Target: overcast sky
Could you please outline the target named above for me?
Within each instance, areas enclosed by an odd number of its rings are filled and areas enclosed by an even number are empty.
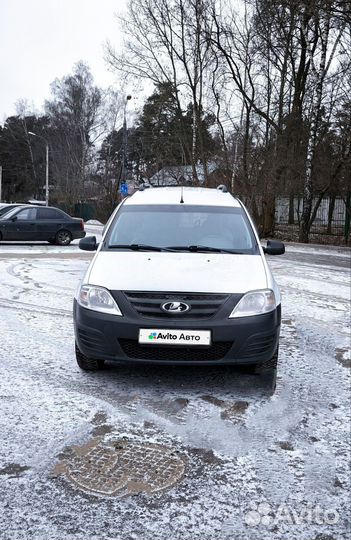
[[[90,65],[96,84],[105,87],[114,83],[114,77],[108,70],[103,58],[103,44],[108,39],[118,47],[122,40],[119,26],[113,14],[120,12],[125,8],[126,0],[0,0],[0,124],[8,116],[15,113],[15,102],[20,99],[26,99],[40,111],[44,102],[50,95],[50,83],[55,79],[70,73],[74,64],[81,59]]]

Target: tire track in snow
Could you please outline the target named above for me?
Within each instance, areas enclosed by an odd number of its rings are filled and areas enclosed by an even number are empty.
[[[49,306],[42,306],[15,300],[9,300],[5,298],[0,298],[0,305],[2,308],[18,310],[20,308],[23,310],[36,313],[43,314],[58,316],[62,316],[72,318],[72,311],[64,309],[48,307]]]

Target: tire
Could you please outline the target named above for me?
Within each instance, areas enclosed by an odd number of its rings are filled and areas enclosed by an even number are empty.
[[[57,232],[55,236],[55,243],[58,245],[64,246],[68,246],[71,242],[72,241],[72,237],[71,233],[67,230],[61,230]]]
[[[273,396],[276,390],[277,382],[277,369],[272,368],[274,369],[267,370],[266,372],[260,374],[260,380],[262,381],[262,385],[265,390],[269,396]]]
[[[85,356],[79,349],[77,345],[77,343],[75,343],[75,351],[77,363],[80,368],[81,369],[85,371],[98,371],[104,368],[104,360],[92,359]]]
[[[258,364],[255,365],[255,373],[258,374],[265,374],[270,371],[273,370],[277,370],[278,364],[278,355],[279,353],[278,348],[272,357],[272,358],[262,363]]]
[[[278,347],[272,358],[265,362],[261,364],[255,365],[255,374],[260,375],[263,383],[267,390],[269,395],[271,396],[275,393],[276,387],[277,376],[278,358],[279,352]]]

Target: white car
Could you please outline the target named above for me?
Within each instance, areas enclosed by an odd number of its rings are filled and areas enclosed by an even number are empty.
[[[78,289],[74,303],[74,317],[76,341],[76,354],[78,365],[85,370],[99,370],[106,360],[137,364],[228,365],[249,364],[259,371],[276,370],[281,316],[281,299],[279,289],[265,259],[265,253],[275,255],[285,253],[284,243],[269,240],[266,247],[261,247],[254,225],[244,205],[221,186],[216,189],[185,187],[142,188],[118,206],[105,227],[101,243],[97,245],[95,237],[86,237],[80,241],[80,248],[96,253]]]

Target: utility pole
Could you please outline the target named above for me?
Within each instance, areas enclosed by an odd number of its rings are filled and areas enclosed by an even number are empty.
[[[124,107],[123,134],[123,155],[122,166],[121,183],[124,184],[126,183],[126,175],[127,155],[127,130],[126,113],[126,109],[128,101],[131,100],[132,96],[127,94]]]
[[[47,140],[46,142],[46,174],[45,193],[45,202],[46,206],[49,206],[49,146]]]
[[[0,204],[2,200],[2,167],[0,164]]]

